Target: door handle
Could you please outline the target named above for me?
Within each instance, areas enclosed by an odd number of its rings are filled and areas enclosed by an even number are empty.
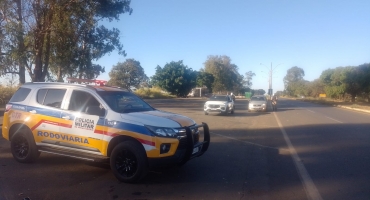
[[[71,118],[68,116],[62,116],[63,119],[69,120]]]

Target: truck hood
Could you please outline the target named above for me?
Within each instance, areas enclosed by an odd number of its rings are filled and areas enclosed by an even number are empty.
[[[139,124],[154,126],[161,127],[177,128],[179,127],[190,126],[195,124],[195,121],[187,117],[173,113],[157,110],[152,111],[140,112],[135,112],[123,114],[121,114],[121,117],[126,120],[132,121]]]

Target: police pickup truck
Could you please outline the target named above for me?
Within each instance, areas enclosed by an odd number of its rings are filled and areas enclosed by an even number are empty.
[[[81,79],[69,79],[74,82],[85,83],[89,84],[61,83],[27,83],[21,86],[6,105],[2,129],[3,137],[11,142],[11,151],[16,161],[23,163],[27,163],[35,161],[41,153],[49,153],[97,162],[108,162],[115,177],[122,182],[137,182],[145,176],[150,168],[163,165],[181,165],[193,158],[198,157],[206,152],[210,143],[209,129],[206,123],[198,124],[190,118],[177,114],[157,110],[129,90],[104,85],[105,81]]]

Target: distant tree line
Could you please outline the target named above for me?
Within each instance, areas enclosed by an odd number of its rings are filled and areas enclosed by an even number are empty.
[[[145,74],[139,62],[132,59],[128,59],[123,63],[116,65],[109,74],[111,79],[110,79],[109,84],[125,87],[129,87],[133,86],[137,88],[155,86],[159,87],[173,95],[180,97],[185,97],[196,87],[206,87],[210,92],[227,94],[232,92],[236,94],[245,92],[251,90],[252,83],[252,79],[255,75],[252,71],[247,72],[245,77],[238,72],[238,66],[231,63],[231,59],[227,56],[209,56],[204,64],[204,68],[197,71],[185,65],[182,60],[178,61],[172,61],[166,64],[162,67],[157,65],[155,74],[149,79]],[[128,80],[138,80],[134,82]]]
[[[304,75],[304,70],[296,66],[291,68],[287,71],[287,75],[284,77],[285,95],[296,96],[302,95],[304,96],[319,97],[320,94],[326,94],[327,97],[339,99],[344,99],[347,97],[349,97],[353,103],[357,97],[360,96],[367,99],[370,103],[370,63],[366,63],[358,66],[336,67],[338,68],[324,70],[318,79],[310,82],[303,79]]]

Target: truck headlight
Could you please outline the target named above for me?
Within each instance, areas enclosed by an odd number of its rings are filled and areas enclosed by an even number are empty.
[[[174,137],[186,135],[186,130],[184,129],[169,128],[165,127],[160,127],[150,126],[146,125],[146,129],[147,127],[151,132],[157,136],[162,137]]]

